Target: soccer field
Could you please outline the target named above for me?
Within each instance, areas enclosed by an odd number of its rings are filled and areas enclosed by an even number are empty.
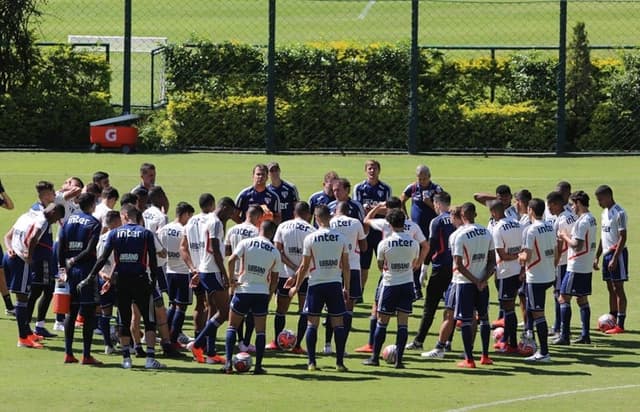
[[[360,364],[365,357],[352,351],[366,342],[369,307],[377,274],[373,269],[365,293],[365,303],[356,307],[354,330],[347,343],[349,373],[341,374],[333,372],[334,358],[320,355],[321,372],[309,373],[306,369],[306,357],[283,353],[267,353],[264,364],[269,376],[221,375],[217,366],[196,364],[189,359],[167,360],[168,370],[148,372],[142,368],[142,359],[134,359],[134,370],[126,371],[120,368],[120,355],[102,356],[102,340],[96,335],[93,354],[106,364],[100,368],[63,364],[63,343],[60,337],[48,340],[43,350],[16,349],[16,327],[14,319],[0,314],[0,351],[5,379],[0,392],[3,405],[13,410],[119,410],[123,409],[162,410],[271,410],[275,411],[314,410],[352,411],[357,410],[421,411],[518,409],[523,410],[637,410],[640,339],[640,313],[636,299],[640,292],[634,270],[636,257],[640,255],[640,242],[635,232],[640,216],[640,164],[636,157],[604,158],[431,157],[385,155],[376,157],[382,164],[381,178],[398,194],[414,179],[415,166],[424,162],[431,167],[433,179],[452,194],[453,205],[472,200],[472,192],[493,191],[498,184],[509,184],[514,191],[527,188],[537,197],[544,197],[560,179],[571,181],[574,190],[583,189],[590,194],[603,182],[612,186],[616,199],[627,211],[630,223],[628,244],[632,279],[627,285],[628,304],[627,333],[613,337],[592,331],[592,346],[551,347],[552,364],[527,366],[520,357],[495,354],[493,366],[480,366],[474,370],[460,370],[456,365],[462,344],[458,332],[454,338],[453,351],[445,360],[423,360],[417,352],[406,352],[406,370],[398,371],[385,364],[374,370]],[[363,165],[368,156],[278,156],[201,153],[173,155],[139,155],[0,152],[0,178],[17,206],[13,211],[0,210],[0,228],[4,235],[18,216],[35,201],[34,183],[43,179],[52,181],[57,188],[65,178],[75,174],[87,183],[95,170],[109,171],[112,184],[122,193],[138,183],[138,166],[143,162],[155,163],[158,173],[157,182],[166,190],[173,208],[179,200],[195,204],[201,191],[234,198],[241,189],[251,184],[252,165],[277,159],[282,167],[282,178],[296,183],[303,199],[321,188],[322,174],[331,169],[355,184],[364,179]],[[594,273],[594,293],[591,300],[593,329],[598,316],[608,310],[605,286]],[[421,309],[417,302],[409,324],[410,338],[414,337]],[[424,346],[431,349],[439,322],[435,321]],[[392,319],[386,344],[394,343],[396,323]],[[479,208],[478,222],[485,224],[488,218],[487,210]],[[594,198],[590,210],[599,219],[601,211]],[[574,308],[573,335],[578,332],[579,320]],[[268,316],[267,339],[271,339],[273,318]],[[297,320],[291,311],[286,323],[291,329]],[[76,330],[75,350],[81,349],[81,334]],[[497,315],[497,305],[492,298],[491,319]],[[224,332],[218,332],[218,345],[223,345]],[[185,331],[193,333],[189,315]]]

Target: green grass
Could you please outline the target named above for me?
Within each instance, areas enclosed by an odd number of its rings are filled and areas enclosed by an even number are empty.
[[[96,357],[106,362],[106,367],[99,369],[62,364],[63,350],[61,337],[48,341],[43,351],[16,349],[16,322],[0,315],[0,351],[6,383],[2,392],[3,404],[20,411],[45,407],[50,410],[117,410],[125,408],[179,410],[183,408],[227,410],[384,410],[407,411],[446,410],[497,401],[570,392],[550,397],[515,402],[503,406],[528,410],[636,410],[638,387],[612,389],[602,392],[594,389],[631,384],[637,386],[640,316],[636,299],[640,291],[634,269],[640,246],[635,228],[640,220],[639,187],[640,165],[636,158],[579,158],[573,159],[493,157],[420,157],[387,155],[376,157],[382,164],[382,177],[397,194],[412,180],[416,164],[425,162],[432,168],[433,179],[450,191],[455,204],[470,200],[472,192],[493,190],[497,184],[507,183],[515,190],[528,187],[535,196],[545,197],[558,180],[567,179],[577,188],[592,193],[597,185],[607,183],[613,187],[618,201],[628,211],[630,224],[629,242],[632,279],[627,285],[629,300],[627,334],[612,339],[594,331],[592,347],[551,347],[552,364],[541,366],[525,365],[519,358],[495,356],[496,365],[470,371],[457,369],[455,363],[462,344],[458,334],[453,341],[455,354],[442,361],[424,361],[415,353],[408,353],[406,358],[408,369],[400,372],[386,366],[370,370],[361,365],[362,358],[352,350],[366,341],[368,306],[357,306],[354,331],[347,345],[350,355],[346,361],[351,373],[339,374],[330,371],[334,359],[320,356],[319,365],[327,370],[312,374],[306,373],[305,358],[286,354],[266,355],[265,366],[271,374],[266,377],[220,375],[215,368],[180,360],[168,360],[168,371],[147,372],[140,369],[141,360],[134,360],[135,370],[125,371],[119,368],[120,356],[101,356],[102,343],[95,339]],[[209,191],[218,196],[232,196],[250,183],[251,168],[255,163],[278,159],[283,171],[283,177],[296,183],[303,198],[318,190],[324,173],[332,168],[355,183],[363,179],[364,156],[278,156],[223,154],[149,155],[34,153],[5,153],[0,153],[1,179],[17,205],[14,211],[0,210],[0,228],[5,232],[12,223],[35,199],[33,186],[40,179],[52,180],[57,186],[68,176],[77,175],[87,181],[95,170],[108,170],[114,186],[123,191],[137,184],[139,165],[146,160],[155,163],[158,169],[158,181],[166,190],[173,205],[182,200],[196,203],[200,192]],[[595,274],[592,301],[592,322],[607,310],[606,289]],[[420,309],[416,305],[410,323],[410,337],[417,328]],[[436,321],[425,344],[430,348],[435,342]],[[370,303],[374,286],[371,282],[365,291],[366,301]],[[485,223],[488,217],[486,210],[479,208],[479,221]],[[601,210],[594,201],[591,209],[598,218]],[[496,317],[497,305],[492,302],[491,317]],[[75,348],[80,349],[80,336],[77,332]],[[390,332],[386,344],[394,342],[394,335]],[[288,326],[295,324],[294,316],[289,316]],[[574,310],[574,335],[578,313]],[[393,319],[389,331],[396,331]],[[192,333],[190,322],[185,331]],[[495,405],[482,410],[496,410]]]

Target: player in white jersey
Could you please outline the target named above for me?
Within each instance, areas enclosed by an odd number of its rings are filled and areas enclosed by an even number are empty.
[[[303,246],[303,259],[295,277],[290,278],[284,286],[290,287],[290,295],[296,294],[298,287],[302,285],[304,279],[308,276],[308,291],[304,309],[308,320],[306,339],[309,371],[317,371],[316,360],[316,354],[317,330],[319,322],[319,317],[325,304],[334,329],[336,345],[336,371],[341,372],[347,371],[343,361],[346,342],[346,336],[343,324],[343,317],[346,310],[345,302],[349,299],[348,293],[350,288],[350,274],[348,248],[348,242],[342,234],[330,228],[330,211],[326,205],[318,205],[314,211],[314,217],[320,228],[306,237]]]
[[[532,319],[536,329],[540,345],[538,351],[524,360],[530,362],[547,362],[551,360],[548,349],[548,327],[545,315],[546,290],[554,284],[555,276],[556,235],[552,223],[543,220],[545,203],[542,199],[534,198],[529,202],[528,213],[532,224],[525,229],[523,249],[519,256],[519,263],[525,265],[526,275],[526,288],[527,307],[529,315]]]
[[[378,317],[372,356],[363,362],[366,365],[379,366],[379,356],[386,337],[386,330],[391,316],[397,313],[396,355],[395,368],[403,369],[403,354],[408,338],[408,318],[412,311],[412,303],[414,298],[413,281],[413,273],[415,269],[419,268],[423,261],[419,259],[419,252],[420,248],[417,241],[408,233],[404,231],[405,215],[400,209],[392,209],[387,213],[386,218],[393,230],[392,234],[383,238],[378,247],[377,253],[378,267],[382,274],[381,288],[378,299]]]
[[[227,373],[232,373],[233,369],[231,361],[236,338],[236,331],[246,314],[251,313],[255,320],[256,336],[255,344],[256,350],[256,363],[253,370],[254,375],[266,374],[266,370],[262,369],[262,361],[265,349],[266,339],[266,319],[270,297],[275,291],[278,280],[278,274],[282,269],[280,254],[271,241],[276,231],[276,224],[268,220],[261,223],[259,236],[241,241],[234,250],[228,261],[228,273],[234,273],[236,266],[236,262],[240,261],[240,270],[237,282],[235,282],[235,276],[231,276],[234,293],[230,306],[229,321],[229,326],[226,333],[226,362],[223,371]]]
[[[262,219],[264,213],[262,207],[254,205],[249,207],[246,213],[244,222],[235,225],[228,230],[225,236],[225,256],[231,256],[235,248],[242,240],[255,237],[259,235],[259,231],[258,227]],[[254,328],[254,322],[252,314],[248,314],[236,329],[238,333],[238,344],[240,352],[255,352],[255,346],[250,343]],[[236,265],[235,276],[240,272],[240,262],[237,260]]]
[[[304,240],[308,235],[316,230],[310,223],[311,217],[311,209],[309,204],[305,202],[297,202],[294,208],[294,219],[280,224],[275,234],[274,242],[281,254],[284,270],[279,273],[280,278],[278,282],[277,297],[277,306],[274,320],[275,338],[284,329],[286,322],[285,316],[291,301],[290,291],[285,285],[290,278],[295,278],[298,269],[302,263]],[[297,342],[292,352],[298,354],[305,354],[301,346],[302,337],[307,327],[307,317],[304,311],[304,306],[308,285],[306,278],[302,285],[297,286],[298,305]],[[275,340],[267,344],[267,349],[278,349]]]
[[[465,351],[465,359],[457,365],[464,368],[476,368],[472,353],[473,342],[472,321],[475,310],[480,323],[480,332],[482,343],[482,354],[480,364],[489,365],[493,363],[488,354],[490,327],[488,320],[488,312],[489,292],[487,283],[495,268],[495,254],[493,240],[488,230],[475,222],[476,213],[475,206],[471,203],[464,203],[462,207],[462,218],[464,224],[456,235],[453,252],[454,260],[453,281],[456,285],[456,295],[455,318],[462,321],[461,333]]]
[[[116,188],[110,186],[103,189],[100,198],[100,202],[96,206],[93,216],[101,222],[102,226],[102,232],[104,233],[108,230],[106,222],[106,216],[109,211],[113,210],[119,198],[119,193]]]
[[[59,191],[56,192],[54,202],[65,207],[65,218],[62,219],[62,224],[74,213],[80,209],[75,200],[80,193],[81,193],[84,186],[83,182],[77,177],[71,177],[66,179]]]
[[[500,308],[503,312],[503,320],[504,334],[503,339],[495,344],[494,348],[501,352],[508,353],[517,353],[517,318],[515,310],[515,299],[521,284],[521,266],[517,259],[522,247],[523,231],[520,223],[505,216],[503,204],[497,200],[490,203],[489,208],[492,219],[496,222],[492,230],[492,235],[495,248],[496,270],[496,283]]]
[[[566,181],[559,181],[553,191],[561,194],[562,204],[562,209],[569,213],[573,213],[569,204],[569,198],[571,194],[571,184]],[[553,222],[558,214],[555,214],[549,210],[548,206],[545,210],[544,220],[549,220]]]
[[[596,220],[589,211],[589,196],[583,191],[576,191],[570,197],[571,206],[578,218],[571,232],[559,231],[557,235],[569,245],[567,271],[562,283],[560,292],[561,320],[561,336],[554,340],[553,343],[563,345],[569,345],[570,331],[571,309],[570,303],[572,295],[576,297],[580,310],[582,329],[581,337],[571,342],[577,344],[590,344],[589,322],[591,312],[588,297],[592,292],[592,267],[596,251],[596,233],[597,225]]]
[[[490,202],[494,200],[500,201],[504,207],[504,213],[506,217],[516,220],[519,220],[520,217],[515,206],[511,204],[513,196],[509,186],[504,184],[496,187],[495,195],[483,192],[475,193],[473,196],[476,201],[486,206],[489,206]],[[490,231],[495,222],[492,218],[491,218],[487,227]]]
[[[523,189],[515,193],[516,205],[516,211],[520,217],[519,222],[523,231],[526,230],[526,227],[531,224],[531,219],[528,213],[528,208],[529,203],[532,198],[532,195],[530,191],[526,189]]]
[[[39,342],[42,338],[34,334],[29,326],[30,320],[27,311],[27,306],[30,290],[30,274],[29,267],[37,244],[42,235],[47,231],[52,223],[64,217],[64,207],[60,205],[50,204],[42,211],[31,210],[20,216],[12,228],[4,237],[4,241],[8,257],[7,266],[12,278],[8,289],[16,295],[16,318],[19,334],[18,347],[43,348]]]
[[[595,194],[599,204],[603,209],[601,217],[601,236],[593,266],[594,270],[599,270],[599,257],[603,255],[602,268],[603,279],[607,284],[610,313],[616,317],[616,327],[605,331],[606,334],[614,334],[623,333],[626,314],[627,300],[623,284],[628,280],[628,252],[626,247],[627,237],[627,215],[624,209],[615,202],[612,189],[605,184],[597,188]]]
[[[547,206],[546,210],[553,218],[545,218],[546,221],[552,222],[556,234],[562,231],[570,233],[574,225],[577,220],[577,216],[571,211],[566,210],[562,192],[552,192],[547,195]],[[555,312],[555,319],[553,327],[551,330],[552,335],[556,335],[560,333],[561,317],[561,312],[559,300],[560,287],[566,273],[567,265],[567,256],[568,246],[566,242],[558,237],[557,239],[555,264],[556,268],[556,278],[554,286]]]

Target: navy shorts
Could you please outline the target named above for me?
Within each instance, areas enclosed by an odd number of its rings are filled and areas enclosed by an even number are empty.
[[[297,294],[300,295],[306,296],[308,291],[308,277],[305,277],[305,278],[302,283],[297,289]]]
[[[518,274],[507,278],[498,279],[497,290],[498,288],[498,299],[501,301],[508,301],[515,300],[522,283]]]
[[[361,270],[350,270],[350,281],[349,296],[351,300],[356,300],[362,298],[362,285]]]
[[[193,301],[193,291],[190,286],[190,274],[167,273],[166,275],[168,287],[169,302],[184,305],[191,305]]]
[[[158,286],[161,292],[163,292],[167,293],[168,291],[168,283],[166,275],[163,268],[163,267],[158,266],[160,267],[157,267],[156,278]]]
[[[370,229],[369,233],[366,238],[367,242],[367,250],[363,252],[360,252],[360,265],[361,269],[366,270],[370,268],[373,255],[377,250],[378,245],[382,239],[382,232],[374,229]]]
[[[592,294],[592,273],[578,273],[567,271],[561,285],[560,294],[565,295],[581,297],[582,296],[587,296]]]
[[[106,308],[114,306],[116,303],[116,285],[112,285],[107,292],[103,294],[99,294],[99,304],[100,308]],[[98,287],[100,291],[105,282],[101,277],[98,277]]]
[[[21,294],[29,294],[31,290],[31,279],[29,267],[20,257],[16,256],[7,259],[6,272],[10,273],[10,277],[9,290],[14,293]]]
[[[57,264],[50,259],[42,259],[44,260],[33,261],[29,267],[31,279],[31,284],[38,285],[48,285],[53,284],[55,277],[57,273]]]
[[[554,294],[558,295],[561,288],[561,285],[564,278],[566,274],[567,266],[566,264],[562,265],[558,265],[556,268],[556,279],[554,287]]]
[[[304,314],[312,316],[320,316],[325,305],[326,305],[328,314],[331,316],[343,316],[346,312],[346,307],[342,290],[343,286],[341,282],[331,282],[318,284],[308,287],[307,295],[303,311]]]
[[[156,307],[159,307],[164,306],[164,302],[162,293],[158,285],[158,281],[156,280],[155,284],[151,292],[152,298],[153,301]]]
[[[2,267],[4,271],[5,280],[8,287],[11,285],[12,275],[9,266],[9,258],[8,254],[4,253],[2,255]]]
[[[88,274],[91,269],[80,265],[75,265],[71,267],[67,273],[67,283],[68,281],[71,297],[71,304],[90,305],[95,305],[99,302],[98,281],[93,281],[79,291],[77,289],[78,284],[87,277]]]
[[[270,296],[268,294],[248,293],[236,293],[231,300],[230,307],[232,311],[244,317],[249,313],[251,313],[255,316],[266,316],[268,312],[268,308]]]
[[[199,274],[200,284],[205,289],[203,290],[207,293],[226,290],[223,286],[222,276],[221,273],[204,273],[200,272]]]
[[[554,281],[547,283],[527,283],[526,290],[526,298],[527,310],[532,311],[545,311],[546,294],[546,290],[553,286]]]
[[[611,251],[603,255],[602,270],[602,277],[604,281],[612,281],[616,282],[621,281],[626,281],[629,279],[628,272],[628,252],[625,247],[618,258],[617,266],[616,270],[610,272],[608,269],[608,266],[611,261],[615,252]]]
[[[445,309],[454,310],[455,306],[456,297],[455,292],[456,292],[456,288],[454,283],[449,283],[449,285],[444,293],[444,305]]]
[[[374,294],[374,301],[377,302],[379,301],[380,291],[382,279],[382,275],[381,275],[378,280],[376,288]],[[415,298],[415,294],[414,292],[414,296]]]
[[[289,278],[287,277],[279,277],[276,292],[277,296],[286,297],[288,297],[290,288],[285,288],[284,286],[286,282]]]
[[[377,312],[387,315],[392,315],[397,312],[412,313],[412,305],[415,295],[413,282],[399,285],[387,286],[381,285],[380,288],[379,299],[377,302]]]
[[[458,320],[467,321],[471,321],[474,316],[474,311],[477,311],[478,317],[481,319],[486,318],[488,312],[489,294],[489,288],[485,287],[482,291],[478,290],[477,286],[471,283],[465,283],[461,284],[456,284],[455,318]]]

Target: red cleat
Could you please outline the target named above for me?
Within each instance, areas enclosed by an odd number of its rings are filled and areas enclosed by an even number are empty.
[[[480,364],[485,365],[491,365],[493,364],[493,360],[487,355],[482,355],[481,357]]]
[[[205,358],[203,349],[195,347],[194,342],[190,342],[187,346],[187,349],[191,350],[192,353],[195,360],[199,363],[205,363]]]
[[[17,347],[24,347],[28,348],[39,349],[43,348],[43,345],[37,342],[32,340],[28,337],[26,338],[19,338],[18,340]]]
[[[355,349],[355,352],[362,353],[373,353],[373,346],[369,344],[367,344]]]
[[[303,355],[306,354],[306,351],[300,347],[294,347],[291,351],[291,353],[295,354],[299,354]]]
[[[493,346],[494,349],[499,352],[503,352],[506,346],[508,346],[506,342],[500,342],[502,341],[495,343]]]
[[[504,327],[505,323],[504,322],[504,318],[499,318],[501,319],[498,319],[493,322],[492,323],[492,328]]]
[[[279,350],[279,348],[276,342],[274,341],[272,341],[266,345],[265,348],[267,350]]]
[[[518,348],[519,347],[514,347],[507,344],[505,344],[503,348],[499,351],[500,353],[509,354],[519,354],[520,352]]]
[[[103,365],[103,363],[92,356],[87,356],[89,357],[83,357],[82,360],[82,365],[86,365],[99,366]]]
[[[611,329],[605,331],[604,333],[607,334],[611,335],[616,334],[620,334],[625,332],[624,329],[617,325]]]
[[[77,363],[80,361],[72,355],[66,354],[65,353],[64,362],[66,364]]]
[[[27,337],[34,342],[40,342],[44,340],[44,337],[40,335],[38,335],[34,333],[33,333]]]
[[[465,359],[457,364],[458,367],[465,368],[472,368],[470,369],[476,368],[475,362],[472,360]]]
[[[226,360],[223,356],[217,354],[213,356],[207,356],[205,362],[208,364],[225,364]]]

